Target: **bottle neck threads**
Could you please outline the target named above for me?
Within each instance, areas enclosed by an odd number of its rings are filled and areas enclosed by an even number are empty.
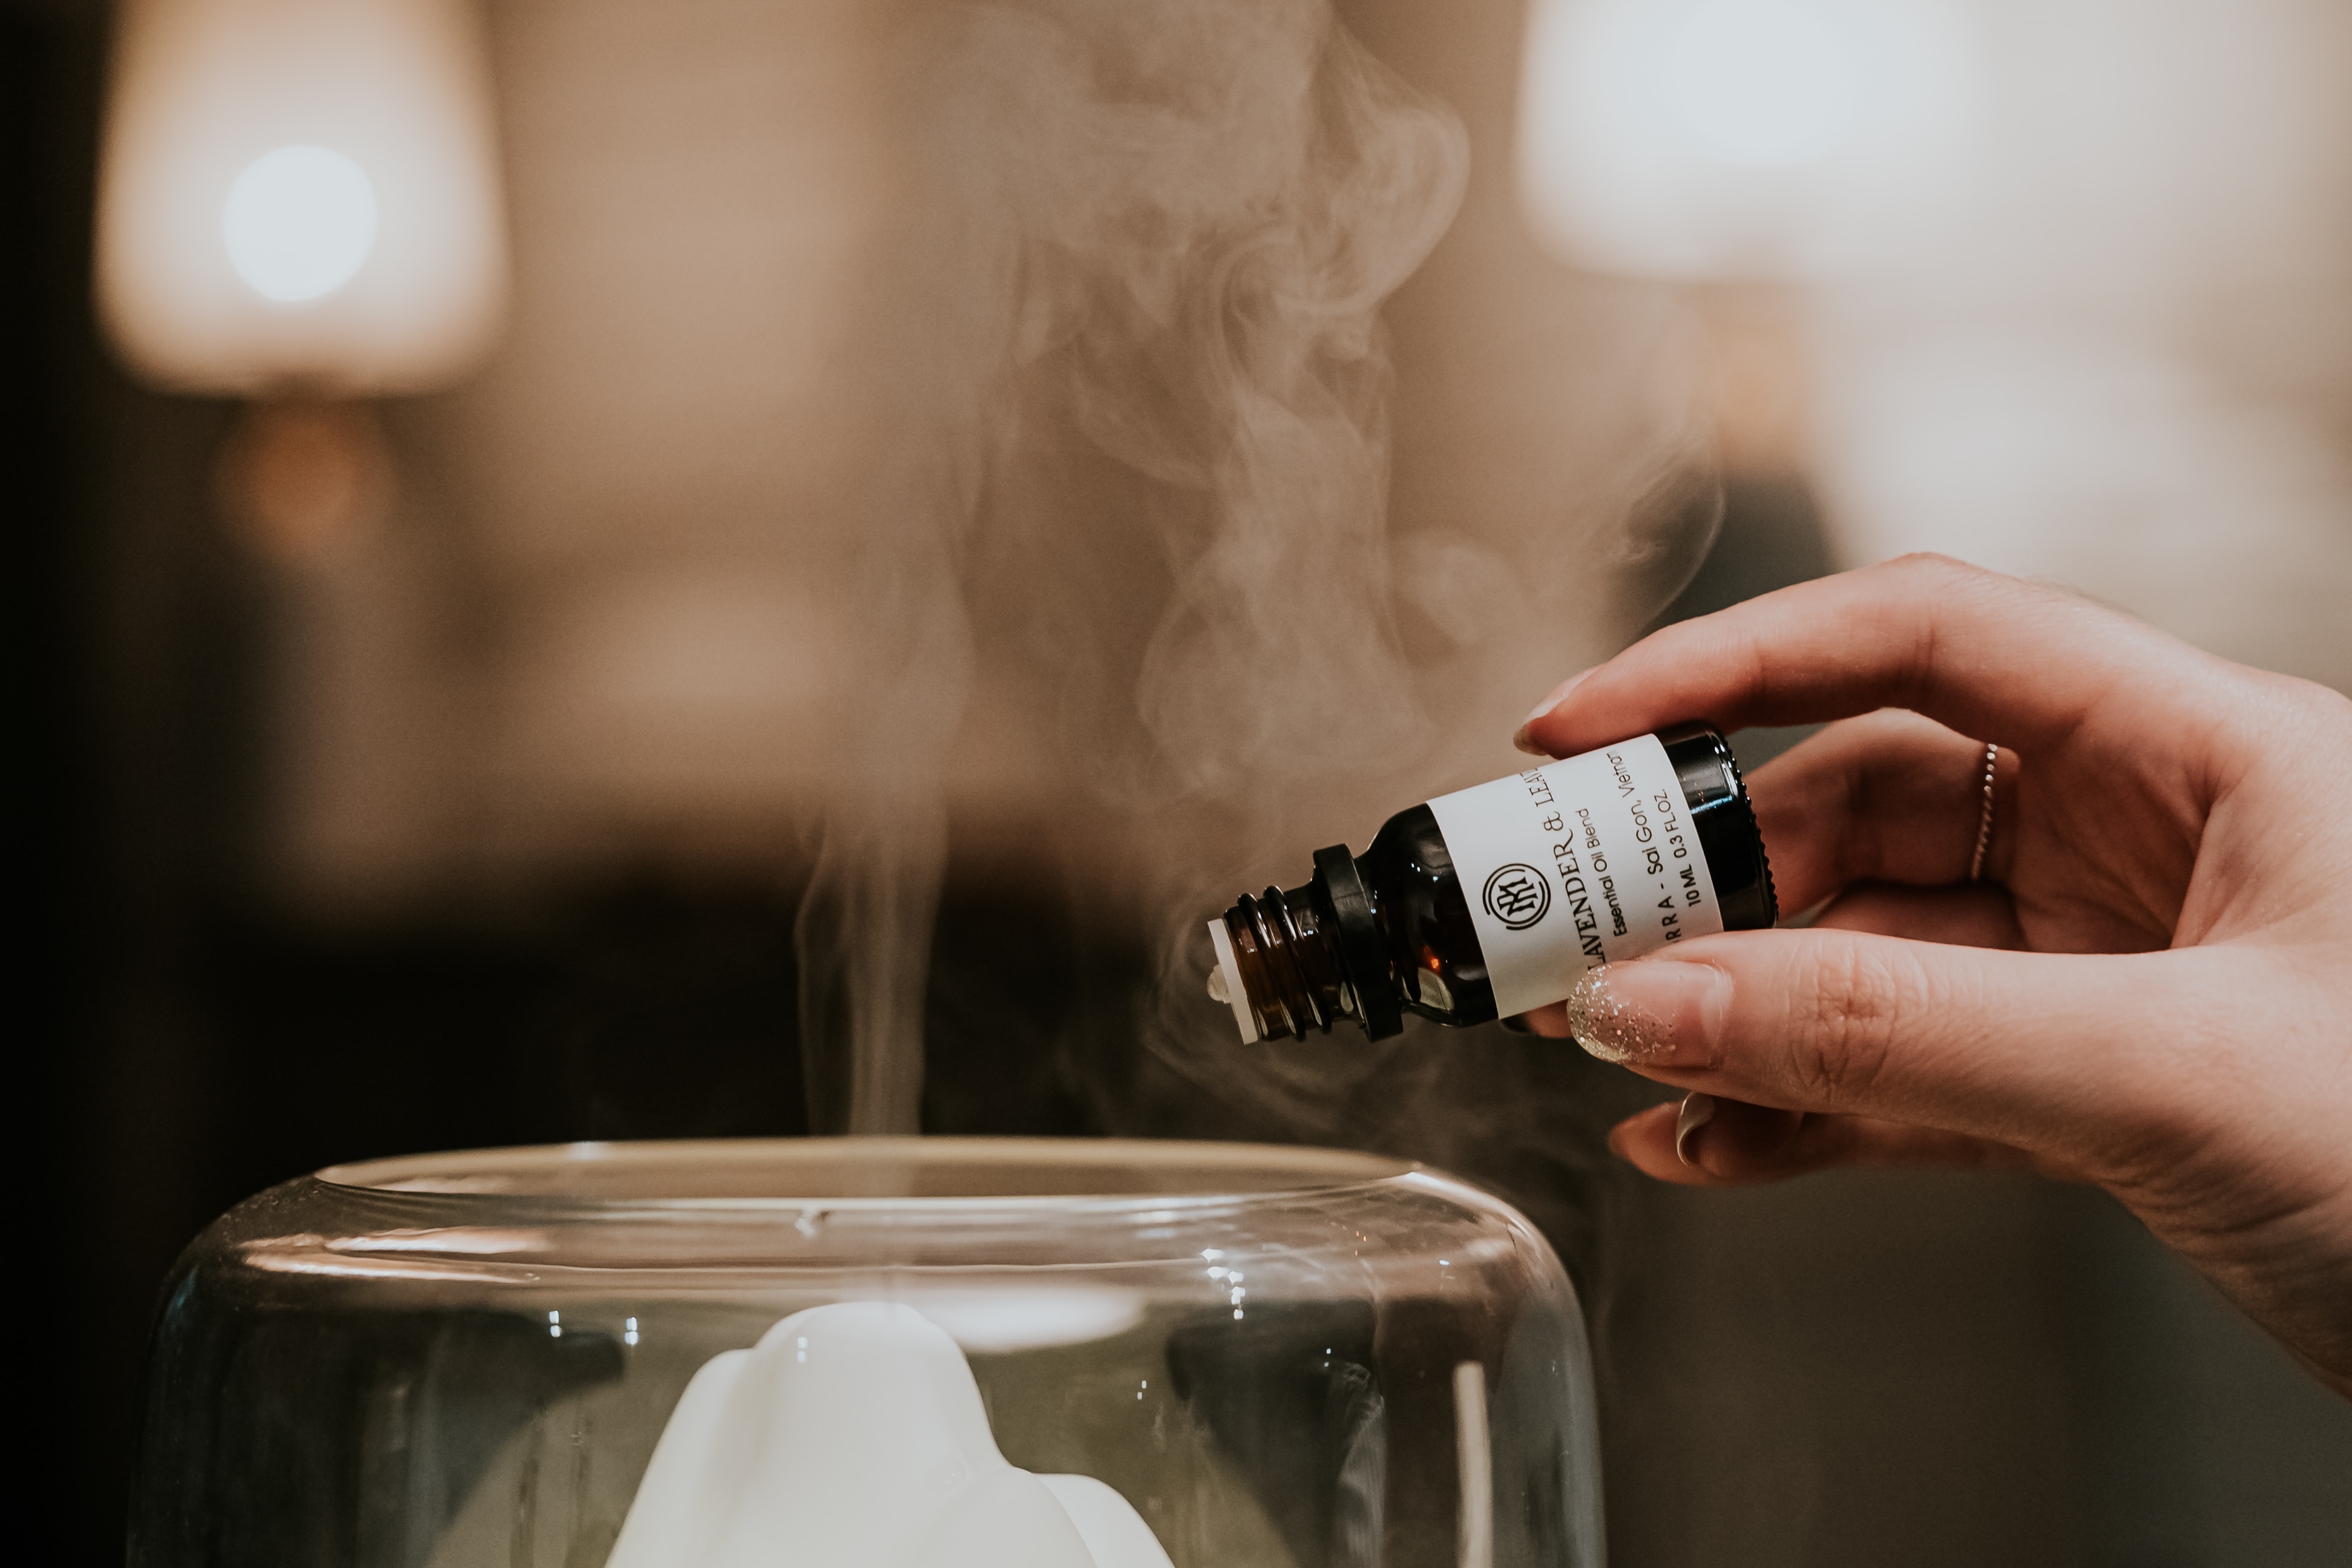
[[[1225,914],[1224,924],[1246,1001],[1265,1037],[1306,1039],[1309,1029],[1328,1032],[1337,1018],[1355,1016],[1354,998],[1341,971],[1330,924],[1317,908],[1314,883],[1286,891],[1271,885],[1260,895],[1244,894]]]
[[[1328,1033],[1338,1018],[1353,1019],[1374,1040],[1401,1033],[1402,1009],[1395,971],[1386,952],[1373,899],[1358,861],[1344,844],[1315,852],[1315,874],[1308,883],[1288,890],[1270,886],[1260,895],[1243,895],[1222,921],[1245,1009],[1263,1037],[1305,1039],[1309,1028]]]

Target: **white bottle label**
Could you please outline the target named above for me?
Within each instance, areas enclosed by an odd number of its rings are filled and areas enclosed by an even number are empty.
[[[1565,998],[1584,970],[1725,928],[1716,890],[1678,779],[1660,740],[1645,736],[1430,800],[1469,905],[1500,1016],[1508,1017]]]

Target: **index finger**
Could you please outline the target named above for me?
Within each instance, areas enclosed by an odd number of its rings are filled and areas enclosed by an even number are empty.
[[[1915,556],[1780,590],[1705,617],[1663,628],[1585,675],[1521,731],[1526,744],[1553,756],[1570,756],[1685,719],[1703,718],[1722,729],[1825,721],[1895,706],[1923,714],[1958,731],[2020,748],[2070,737],[2095,709],[2116,717],[2116,705],[2181,706],[2197,702],[2188,685],[2216,661],[2126,615],[2060,591],[1937,556]]]

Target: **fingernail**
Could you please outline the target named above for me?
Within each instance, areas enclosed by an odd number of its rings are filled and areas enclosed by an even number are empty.
[[[1678,1159],[1687,1166],[1696,1166],[1693,1146],[1698,1134],[1715,1116],[1717,1104],[1713,1097],[1702,1092],[1695,1091],[1685,1095],[1679,1107],[1676,1123],[1675,1145]]]
[[[1551,755],[1548,750],[1533,743],[1529,737],[1529,731],[1534,724],[1549,714],[1573,689],[1593,673],[1599,666],[1593,666],[1572,675],[1561,683],[1529,712],[1513,737],[1513,744],[1517,748],[1533,755],[1547,757]]]
[[[1567,1002],[1570,1031],[1582,1049],[1601,1061],[1628,1065],[1706,1066],[1713,1063],[1729,999],[1730,977],[1711,965],[1654,958],[1600,966],[1586,972]]]

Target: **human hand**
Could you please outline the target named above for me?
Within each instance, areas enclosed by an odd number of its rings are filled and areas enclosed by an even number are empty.
[[[1520,733],[1527,749],[1563,757],[1697,715],[1726,728],[1839,719],[1748,780],[1785,911],[1823,907],[1811,928],[1718,935],[1591,972],[1570,1002],[1528,1016],[1529,1024],[1656,1080],[1714,1098],[1714,1115],[1676,1145],[1677,1107],[1660,1105],[1619,1124],[1611,1146],[1652,1176],[1697,1186],[1767,1180],[1832,1165],[2024,1165],[2099,1184],[2343,1393],[2352,1394],[2352,701],[2324,687],[2227,663],[2095,603],[1940,558],[1916,557],[1791,588],[1659,632],[1557,691]],[[1983,882],[1966,881],[1978,831],[1986,741],[2000,743]]]

